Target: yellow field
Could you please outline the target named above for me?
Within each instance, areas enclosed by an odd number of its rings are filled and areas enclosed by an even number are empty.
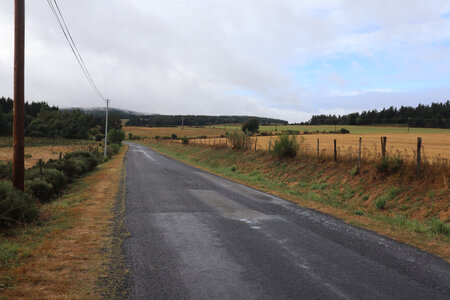
[[[45,162],[51,159],[55,159],[59,158],[59,153],[62,152],[62,154],[79,150],[88,150],[89,146],[85,145],[65,145],[63,146],[52,146],[30,147],[25,147],[25,168],[29,168],[34,165],[41,159]],[[0,161],[11,161],[13,156],[13,148],[0,148]]]
[[[140,127],[124,126],[123,128],[126,134],[126,138],[128,138],[128,133],[132,133],[134,135],[138,135],[142,137],[151,138],[158,136],[162,137],[166,136],[170,136],[174,133],[179,137],[197,137],[201,136],[216,137],[220,137],[220,135],[225,135],[225,129],[219,128],[188,127],[186,125],[183,130],[180,125],[180,127]]]
[[[359,138],[362,137],[362,156],[367,159],[378,157],[381,153],[381,147],[380,136],[387,136],[387,152],[391,155],[399,154],[406,159],[414,159],[417,148],[417,138],[422,136],[422,156],[429,160],[442,159],[450,159],[450,134],[446,133],[434,134],[435,133],[423,134],[412,133],[408,134],[391,133],[389,134],[313,134],[296,136],[302,150],[314,154],[317,150],[317,139],[319,139],[319,147],[321,155],[332,155],[334,139],[337,139],[337,150],[339,156],[356,156],[359,145]],[[270,139],[273,147],[274,141],[279,137],[273,136],[259,136],[252,138],[253,143],[257,142],[256,149],[261,150],[268,150]],[[192,143],[214,145],[225,145],[225,139],[197,139],[191,141]]]

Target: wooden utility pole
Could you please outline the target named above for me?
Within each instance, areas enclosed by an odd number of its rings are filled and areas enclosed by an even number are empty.
[[[25,0],[15,0],[15,9],[14,13],[15,19],[14,54],[14,104],[13,127],[13,186],[18,189],[24,191],[24,65],[25,43]]]
[[[108,118],[109,104],[110,100],[108,98],[106,101],[106,112],[105,129],[105,139],[104,154],[105,159],[107,156],[107,144],[108,126]]]

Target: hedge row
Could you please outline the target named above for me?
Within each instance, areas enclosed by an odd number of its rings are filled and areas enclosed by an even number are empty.
[[[25,193],[17,190],[12,187],[12,166],[11,162],[4,163],[0,162],[0,227],[10,227],[18,224],[35,220],[38,216],[38,211],[35,199],[43,203],[51,201],[62,193],[63,189],[71,182],[82,175],[94,169],[97,165],[103,161],[103,154],[96,152],[77,151],[75,152],[67,153],[62,160],[51,160],[41,165],[38,163],[31,168],[25,171]],[[108,146],[107,157],[109,158],[114,154],[118,153],[120,146],[112,144]]]

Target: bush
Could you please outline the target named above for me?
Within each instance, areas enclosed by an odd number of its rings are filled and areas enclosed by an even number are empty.
[[[34,178],[36,179],[26,181],[25,184],[26,192],[42,202],[48,202],[56,195],[54,191],[54,189],[51,183],[49,183],[44,180],[40,178]]]
[[[67,185],[68,179],[66,175],[62,172],[56,169],[51,169],[43,168],[41,175],[38,168],[34,167],[25,172],[25,179],[29,181],[36,179],[42,179],[49,183],[53,185],[53,190],[56,195],[60,194],[61,190]]]
[[[0,162],[0,180],[12,180],[12,162]]]
[[[74,151],[76,152],[67,153],[64,157],[64,159],[68,159],[75,158],[85,160],[88,165],[89,169],[90,170],[94,169],[98,164],[101,158],[100,156],[101,154],[100,153],[96,154],[86,151]],[[110,148],[113,145],[109,145]]]
[[[258,132],[259,126],[259,121],[255,118],[253,118],[249,120],[242,125],[242,131],[245,133],[250,132],[248,133],[254,134],[257,130]]]
[[[0,181],[0,227],[10,227],[14,225],[32,221],[36,219],[39,215],[38,210],[32,198],[28,195],[20,191],[13,188],[11,183],[4,181]]]
[[[171,139],[177,139],[177,136],[174,132],[171,136]]]
[[[230,134],[229,133],[228,139],[230,142],[232,149],[241,149],[246,150],[244,149],[249,149],[251,144],[250,138],[247,134],[241,133],[236,130]]]
[[[182,139],[182,144],[186,145],[189,144],[189,137],[188,139],[185,135]]]
[[[350,131],[344,128],[341,128],[339,132],[342,134],[349,134],[350,132]]]
[[[108,132],[108,144],[120,144],[125,138],[125,133],[123,130],[119,129],[113,129]]]
[[[56,169],[64,173],[67,177],[69,181],[73,180],[76,177],[82,174],[83,174],[83,166],[79,166],[78,164],[80,160],[74,158],[66,159],[67,158],[60,160],[51,160],[44,165],[44,168],[49,169]],[[84,168],[88,165],[85,163]]]
[[[275,141],[273,151],[273,152],[278,158],[295,157],[296,157],[298,149],[299,148],[295,136],[282,135],[276,140]]]

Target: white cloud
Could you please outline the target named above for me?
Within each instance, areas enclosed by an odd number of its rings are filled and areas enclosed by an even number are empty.
[[[370,109],[372,105],[382,103],[377,97],[390,97],[389,103],[404,103],[403,93],[397,89],[381,86],[376,90],[362,86],[348,90],[348,81],[329,65],[329,78],[319,78],[322,82],[298,82],[291,69],[301,69],[303,65],[313,59],[341,54],[359,54],[369,58],[383,53],[389,56],[399,70],[398,80],[406,82],[428,76],[441,82],[450,76],[450,51],[448,45],[450,38],[450,19],[440,17],[450,11],[450,1],[395,0],[361,1],[328,0],[322,1],[267,0],[229,1],[121,0],[80,0],[59,2],[63,13],[88,67],[102,92],[113,100],[112,106],[157,113],[246,114],[270,116],[296,121],[306,120],[311,113],[342,108],[354,110]],[[102,104],[90,88],[78,67],[45,1],[27,1],[26,90],[27,99],[48,101],[59,106],[98,106]],[[13,6],[12,1],[1,1],[0,6],[0,95],[12,96]],[[250,90],[255,97],[239,97],[225,93],[231,90]],[[355,62],[348,67],[358,73],[362,67]],[[424,94],[408,94],[413,100]],[[324,83],[328,81],[335,82],[329,87]]]

